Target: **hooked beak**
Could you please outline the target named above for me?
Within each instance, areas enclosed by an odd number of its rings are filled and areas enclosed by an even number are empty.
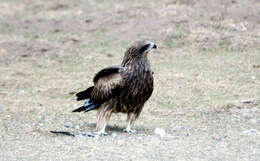
[[[148,43],[150,44],[148,49],[150,50],[155,49],[157,49],[157,45],[155,43],[151,42]]]
[[[145,45],[139,49],[140,54],[141,53],[145,52],[146,53],[150,52],[152,49],[157,49],[157,45],[154,43],[150,41],[146,41]]]

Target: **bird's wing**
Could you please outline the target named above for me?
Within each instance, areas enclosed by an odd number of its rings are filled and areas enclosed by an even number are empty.
[[[124,68],[120,66],[112,66],[103,69],[96,74],[93,80],[94,84],[94,88],[91,94],[91,98],[93,101],[93,102],[101,104],[109,100],[110,99],[115,97],[120,94],[121,91],[123,90],[124,84],[122,77],[122,72],[124,72]]]

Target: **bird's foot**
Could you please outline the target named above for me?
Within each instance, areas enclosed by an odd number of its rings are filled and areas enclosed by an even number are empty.
[[[105,132],[101,132],[99,131],[96,136],[99,137],[107,136],[108,134]]]
[[[132,134],[136,133],[136,130],[127,129],[126,127],[126,129],[122,130],[127,133]]]

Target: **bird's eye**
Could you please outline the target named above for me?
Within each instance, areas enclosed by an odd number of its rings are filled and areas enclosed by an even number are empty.
[[[142,53],[149,48],[150,44],[147,44],[145,45],[139,49],[139,53]]]

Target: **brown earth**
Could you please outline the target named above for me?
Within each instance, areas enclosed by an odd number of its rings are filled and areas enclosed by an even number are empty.
[[[0,160],[146,160],[201,160],[220,161],[243,160],[255,161],[260,160],[260,27],[260,2],[256,0],[196,0],[139,0],[128,1],[110,0],[87,1],[79,0],[70,1],[38,0],[1,0],[0,5],[0,136]],[[96,117],[94,112],[75,114],[70,112],[83,102],[75,102],[75,92],[84,89],[90,85],[94,74],[106,66],[120,64],[125,49],[130,42],[141,38],[146,38],[156,43],[160,47],[149,56],[154,73],[155,81],[155,89],[153,95],[147,103],[140,117],[135,124],[136,134],[125,134],[122,129],[126,126],[126,115],[113,115],[107,129],[109,136],[98,138],[89,137],[84,135],[95,132]],[[166,135],[161,137],[155,132],[156,127],[165,130]],[[62,135],[53,134],[49,131],[68,132]],[[72,133],[75,137],[66,135]]]

